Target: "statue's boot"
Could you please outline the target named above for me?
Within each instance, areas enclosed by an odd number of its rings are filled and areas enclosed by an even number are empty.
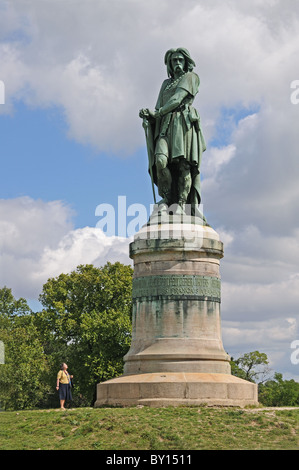
[[[170,171],[168,167],[165,168],[159,171],[158,178],[158,192],[159,194],[162,198],[162,200],[158,202],[158,204],[162,209],[162,205],[166,209],[171,203],[171,189],[172,179]]]

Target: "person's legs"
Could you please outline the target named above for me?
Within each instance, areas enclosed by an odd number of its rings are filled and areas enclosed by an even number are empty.
[[[64,410],[65,409],[64,404],[65,406],[66,396],[66,388],[65,384],[60,384],[59,387],[59,393],[60,405],[60,409]]]

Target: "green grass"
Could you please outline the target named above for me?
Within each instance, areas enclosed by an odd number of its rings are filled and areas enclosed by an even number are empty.
[[[131,408],[85,408],[62,411],[58,410],[47,410],[0,412],[0,450],[69,450],[153,450],[246,449],[299,449],[298,434],[299,410],[236,409],[224,408],[192,407],[164,408],[133,407]]]

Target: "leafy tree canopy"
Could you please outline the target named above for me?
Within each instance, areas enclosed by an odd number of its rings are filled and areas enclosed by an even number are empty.
[[[270,370],[268,366],[269,363],[267,355],[258,351],[254,351],[252,352],[246,353],[235,360],[232,358],[231,363],[232,374],[250,382],[264,381],[269,374]]]
[[[25,299],[15,299],[10,288],[5,287],[0,290],[0,340],[4,343],[5,357],[4,364],[0,364],[0,405],[5,408],[12,408],[21,409],[35,406],[44,396],[47,392],[49,388],[45,382],[45,376],[47,368],[47,362],[38,330],[34,323],[34,317]]]
[[[108,262],[104,267],[98,268],[91,265],[79,265],[75,271],[51,279],[44,285],[40,300],[44,308],[37,316],[36,322],[43,335],[47,353],[51,355],[56,365],[62,362],[67,362],[74,379],[78,393],[92,402],[95,396],[95,384],[101,381],[107,380],[121,374],[123,370],[123,357],[129,349],[131,338],[132,281],[133,269],[118,262],[113,264]]]

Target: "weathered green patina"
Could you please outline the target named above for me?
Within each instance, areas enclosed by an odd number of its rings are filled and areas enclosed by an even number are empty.
[[[124,372],[122,376],[98,385],[96,406],[110,405],[133,406],[138,404],[158,407],[189,405],[243,406],[257,404],[257,385],[232,376],[230,366],[230,359],[222,344],[220,315],[221,297],[220,261],[223,256],[223,245],[217,232],[207,223],[200,210],[200,164],[205,145],[201,130],[199,115],[193,105],[199,86],[199,78],[193,71],[195,64],[186,48],[167,50],[165,61],[169,78],[163,82],[154,112],[143,108],[140,113],[145,131],[149,161],[149,169],[154,193],[156,184],[162,201],[155,205],[148,223],[141,228],[130,244],[130,257],[134,263],[134,272],[132,296],[132,339],[130,349],[124,357]]]
[[[192,71],[196,65],[185,47],[166,51],[165,62],[169,78],[162,83],[155,110],[142,109],[139,114],[143,121],[146,134],[149,163],[149,170],[154,190],[154,183],[158,188],[158,193],[163,199],[159,202],[160,206],[177,204],[177,214],[186,212],[186,206],[191,207],[188,214],[203,217],[198,208],[201,200],[200,183],[200,167],[202,155],[206,147],[200,124],[200,117],[197,111],[192,105],[199,88],[200,81],[198,75]]]
[[[219,278],[209,276],[191,275],[176,275],[172,274],[170,275],[144,276],[133,279],[133,300],[144,297],[150,298],[161,297],[167,297],[183,299],[186,298],[196,300],[203,300],[220,302],[221,294],[221,282]]]

